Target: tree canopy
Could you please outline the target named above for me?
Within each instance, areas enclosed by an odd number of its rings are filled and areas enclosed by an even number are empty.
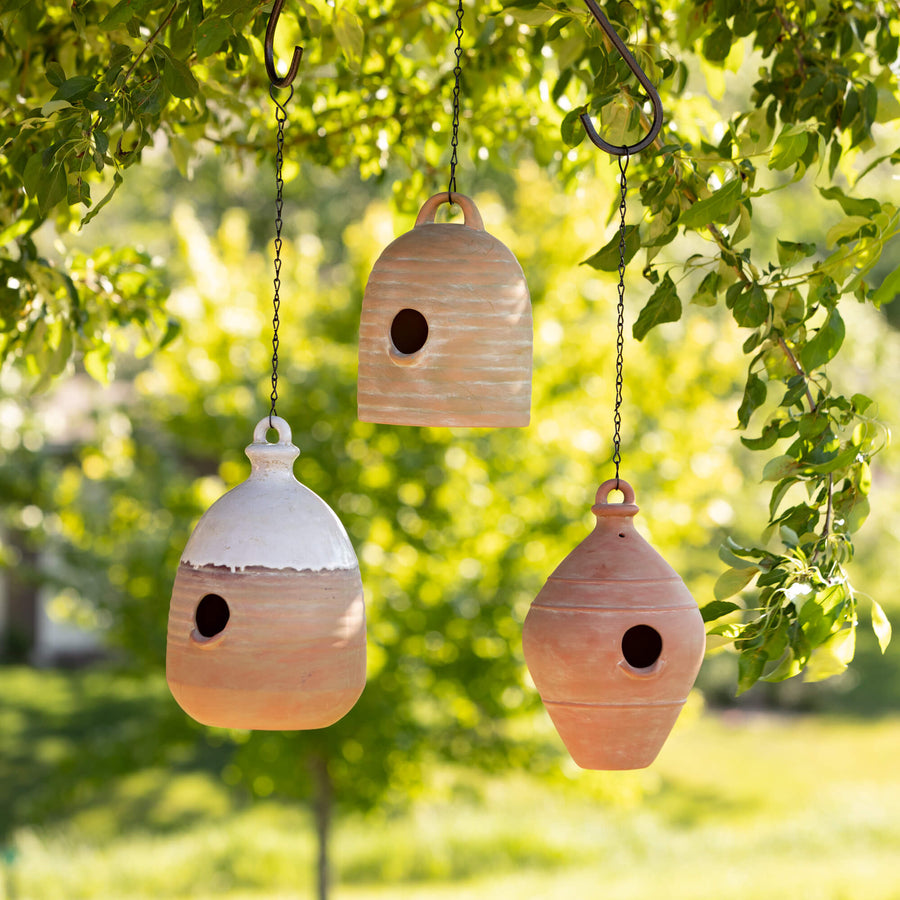
[[[618,169],[585,140],[578,115],[587,110],[611,143],[632,142],[647,130],[647,111],[633,78],[580,4],[527,1],[464,6],[459,190],[482,193],[486,224],[520,256],[533,295],[536,323],[534,424],[527,432],[378,428],[355,421],[353,395],[358,314],[364,280],[377,254],[428,196],[447,187],[455,14],[446,4],[408,0],[388,4],[299,1],[282,12],[275,51],[283,61],[298,42],[305,54],[288,108],[285,148],[288,187],[285,276],[303,298],[286,322],[285,414],[314,444],[300,460],[301,479],[336,507],[359,551],[371,609],[369,686],[356,710],[331,730],[311,735],[210,736],[239,746],[224,775],[262,794],[287,784],[304,794],[305,776],[292,783],[298,757],[327,762],[329,778],[362,805],[409,788],[425,755],[539,766],[548,746],[516,731],[513,715],[535,707],[517,647],[524,612],[546,575],[584,532],[599,467],[612,452],[604,433],[615,327],[608,298],[618,260]],[[676,2],[609,3],[605,10],[660,91],[667,119],[656,143],[627,164],[629,296],[642,298],[626,353],[626,462],[659,497],[651,526],[686,576],[711,589],[700,601],[712,635],[739,652],[738,689],[797,675],[823,679],[844,669],[853,655],[859,604],[846,567],[869,508],[870,460],[888,441],[870,395],[831,383],[854,306],[881,308],[896,296],[900,278],[889,248],[900,227],[899,208],[877,186],[898,167],[897,3]],[[0,8],[0,155],[0,335],[5,390],[35,398],[3,445],[7,524],[26,546],[50,543],[59,555],[53,577],[75,607],[82,597],[115,639],[148,665],[161,663],[166,593],[192,519],[245,472],[240,450],[260,413],[266,353],[267,306],[270,181],[275,129],[261,49],[268,5],[187,0],[69,3],[5,0]],[[75,370],[122,391],[75,450],[35,454],[49,439],[39,395]],[[116,209],[130,197],[164,212],[167,246],[187,260],[177,271],[134,242],[116,242]],[[759,540],[732,537],[744,472],[755,468],[773,487]],[[222,221],[211,227],[177,197],[194,176]],[[727,568],[714,584],[689,553],[713,542]],[[891,636],[887,617],[873,599],[870,617],[883,650]],[[370,187],[352,190],[326,172],[358,171]],[[216,160],[241,161],[244,173],[227,183]],[[740,381],[737,449],[730,397]],[[292,191],[308,208],[291,213]]]
[[[353,396],[359,304],[372,262],[430,194],[447,188],[456,16],[447,4],[409,0],[377,4],[298,0],[285,6],[276,36],[276,59],[286,61],[296,43],[305,54],[286,109],[283,400],[303,452],[297,475],[337,509],[360,556],[370,615],[368,685],[358,706],[334,728],[314,733],[241,735],[165,722],[168,761],[191,739],[230,749],[221,775],[257,794],[317,795],[324,822],[332,788],[339,802],[365,807],[407,795],[429,758],[543,768],[558,746],[533,726],[537,702],[519,654],[521,622],[541,582],[590,525],[589,502],[610,454],[619,169],[585,139],[579,116],[587,111],[608,142],[632,143],[648,129],[647,105],[633,77],[581,4],[532,0],[463,6],[458,189],[477,196],[486,223],[520,258],[532,292],[536,325],[533,425],[527,430],[473,431],[377,427],[356,421]],[[853,323],[877,335],[900,285],[895,252],[900,211],[884,188],[900,165],[897,74],[900,12],[896,3],[665,1],[603,7],[663,97],[665,126],[652,147],[627,161],[627,301],[633,338],[626,349],[623,457],[653,538],[694,589],[714,642],[738,651],[737,690],[800,674],[813,681],[843,671],[854,654],[859,599],[847,567],[869,509],[870,461],[889,438],[876,416],[879,385],[846,388]],[[275,125],[261,46],[270,4],[187,0],[3,1],[0,5],[0,333],[1,563],[15,574],[27,560],[55,588],[55,605],[100,627],[143,671],[161,668],[167,592],[191,524],[222,491],[246,477],[241,449],[265,406]],[[773,486],[768,511],[756,514],[747,473],[758,473]],[[882,651],[891,631],[880,604],[865,600]],[[719,545],[725,572],[714,574],[708,548]],[[97,382],[97,399],[85,404],[87,376]]]

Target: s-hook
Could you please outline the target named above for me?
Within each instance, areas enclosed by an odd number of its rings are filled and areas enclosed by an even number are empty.
[[[274,38],[278,20],[284,4],[285,0],[275,0],[268,22],[264,44],[264,56],[267,73],[273,86],[277,88],[285,88],[290,86],[298,73],[303,51],[301,47],[295,45],[288,73],[283,77],[279,77],[274,63]]]
[[[589,114],[585,112],[581,114],[580,118],[590,140],[598,147],[613,155],[626,157],[642,150],[649,146],[657,136],[661,128],[663,120],[663,110],[659,94],[604,14],[595,0],[585,0],[587,7],[593,16],[645,90],[653,106],[653,120],[649,133],[637,143],[629,146],[615,146],[603,140],[595,129]]]

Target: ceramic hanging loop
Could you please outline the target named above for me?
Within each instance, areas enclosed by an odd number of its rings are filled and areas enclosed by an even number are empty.
[[[636,144],[620,146],[610,144],[601,138],[594,126],[589,114],[585,112],[581,114],[580,118],[590,140],[598,147],[613,155],[622,156],[638,153],[652,143],[659,133],[663,120],[663,108],[658,92],[594,0],[585,0],[587,7],[593,16],[645,90],[653,106],[653,120],[649,133]]]
[[[280,77],[277,72],[274,59],[274,39],[278,20],[284,4],[284,0],[275,0],[268,22],[264,43],[264,59],[268,76],[273,86],[279,88],[289,87],[296,77],[302,57],[303,49],[295,45],[288,72],[284,77]]]

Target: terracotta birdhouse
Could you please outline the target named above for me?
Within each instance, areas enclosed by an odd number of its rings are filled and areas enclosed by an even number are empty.
[[[291,431],[284,419],[272,417],[279,441],[268,443],[269,416],[258,423],[246,452],[252,465],[249,478],[219,499],[200,519],[181,557],[171,599],[167,641],[167,681],[176,700],[187,713],[202,724],[233,728],[292,730],[320,728],[334,723],[352,708],[364,688],[366,663],[365,610],[358,562],[342,523],[323,500],[296,480],[291,469],[300,451],[291,442]]]
[[[594,531],[558,565],[532,604],[524,624],[523,647],[527,665],[551,719],[575,762],[583,768],[608,770],[645,768],[655,759],[676,720],[700,668],[705,646],[705,631],[698,607],[679,576],[634,529],[634,491],[626,482],[613,479],[600,485],[592,511],[598,519]],[[617,486],[624,496],[624,503],[609,503],[606,498]]]
[[[465,223],[434,223],[435,210],[451,196],[444,193],[432,197],[423,205],[413,229],[392,242],[381,254],[370,276],[363,300],[359,345],[358,410],[360,420],[379,423],[427,426],[526,426],[530,418],[532,355],[532,318],[529,292],[521,267],[509,249],[485,231],[480,214],[470,198],[454,193],[451,197],[464,210]]]

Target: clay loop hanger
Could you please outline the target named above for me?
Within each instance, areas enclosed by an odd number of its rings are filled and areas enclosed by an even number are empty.
[[[274,38],[278,20],[284,4],[284,0],[275,0],[268,22],[264,44],[264,56],[267,73],[273,86],[277,88],[285,88],[290,86],[296,77],[302,57],[303,49],[295,45],[288,72],[284,77],[279,77],[275,66],[274,55]]]
[[[663,120],[663,108],[658,92],[594,0],[585,0],[587,7],[593,16],[645,90],[653,106],[653,120],[649,133],[641,140],[633,145],[617,146],[610,144],[600,137],[594,126],[589,114],[585,112],[580,115],[580,119],[590,140],[598,147],[613,155],[620,156],[627,156],[643,150],[655,140],[661,128]]]

